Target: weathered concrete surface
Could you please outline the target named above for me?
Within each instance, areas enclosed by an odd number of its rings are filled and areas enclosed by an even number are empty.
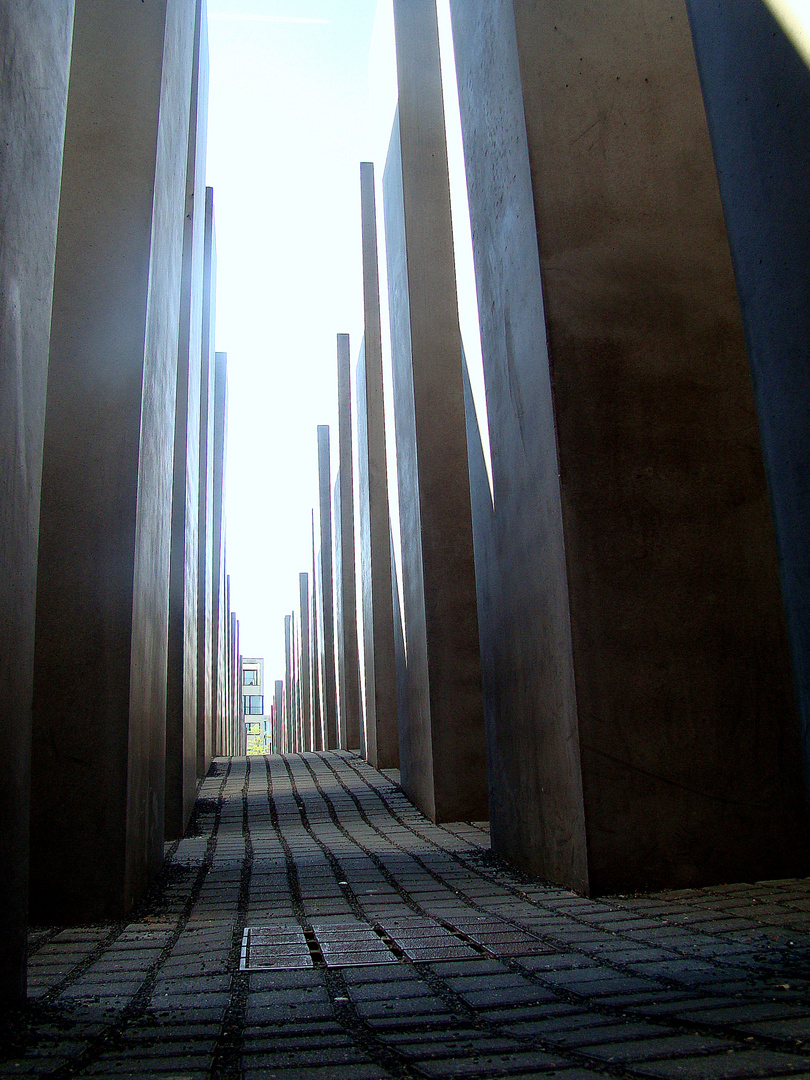
[[[301,658],[300,679],[301,711],[301,732],[302,750],[312,751],[312,693],[310,625],[309,573],[299,573],[299,600],[300,654]]]
[[[435,0],[394,0],[399,105],[385,175],[385,218],[395,395],[406,645],[408,661],[409,731],[400,744],[403,787],[425,813],[436,821],[486,818],[487,805],[484,728],[462,375],[461,338],[459,329]]]
[[[348,334],[337,334],[337,356],[339,463],[338,475],[340,511],[335,520],[335,548],[340,550],[340,565],[335,568],[336,587],[339,575],[341,604],[337,626],[342,639],[338,645],[340,689],[341,731],[346,743],[340,743],[344,748],[355,751],[359,750],[361,743],[361,714],[359,652],[358,647],[354,520],[354,472],[353,468],[350,339]]]
[[[170,840],[182,835],[190,817],[196,795],[197,765],[197,647],[204,649],[204,624],[198,631],[199,493],[200,364],[202,341],[205,224],[205,178],[208,94],[207,12],[204,0],[197,0],[195,20],[194,59],[192,78],[186,175],[186,197],[175,413],[167,680],[165,837]]]
[[[221,515],[222,481],[220,477],[218,510],[216,476],[217,460],[218,386],[217,355],[215,351],[216,295],[216,233],[213,188],[207,187],[204,194],[204,253],[200,356],[198,439],[198,561],[197,604],[198,644],[196,664],[197,698],[196,702],[197,748],[197,775],[206,775],[212,758],[214,741],[216,621],[214,606],[216,601],[217,539],[222,533],[217,528],[217,513]],[[224,456],[224,428],[222,450]]]
[[[318,449],[320,547],[318,557],[318,633],[321,703],[322,749],[337,749],[337,699],[335,661],[334,615],[332,553],[331,484],[329,425],[319,425],[317,429]]]
[[[210,581],[212,593],[210,600],[206,599],[206,607],[210,602],[211,618],[212,686],[212,714],[204,729],[209,732],[213,753],[214,733],[221,729],[226,705],[225,681],[226,677],[225,658],[224,586],[225,576],[224,484],[225,478],[228,414],[227,353],[217,351],[214,355],[213,396],[213,434],[209,432],[213,448],[209,477],[211,484],[211,495],[206,497],[211,516],[206,526],[211,538],[210,563]],[[214,313],[212,300],[211,314],[213,346],[213,325]],[[215,249],[212,241],[212,262]],[[206,354],[204,346],[203,366]],[[198,755],[198,769],[201,763]]]
[[[292,748],[291,734],[292,730],[292,634],[291,615],[284,615],[285,662],[284,693],[284,707],[282,729],[282,752],[289,752]]]
[[[174,416],[185,200],[186,161],[194,42],[194,6],[175,0],[134,6],[122,0],[80,5],[75,17],[57,246],[43,466],[34,694],[34,745],[32,781],[32,911],[36,919],[73,921],[118,917],[136,901],[162,862],[168,602]]]
[[[323,750],[321,715],[321,697],[319,663],[319,582],[316,562],[317,556],[315,525],[315,512],[313,507],[311,518],[312,556],[311,619],[310,617],[311,635],[310,665],[312,684],[312,731],[311,738],[313,750]]]
[[[337,697],[337,714],[338,748],[347,749],[345,686],[345,663],[343,621],[343,584],[342,561],[343,557],[340,533],[341,513],[341,481],[339,466],[332,492],[333,507],[333,520],[335,524],[333,573],[334,581],[335,633]]]
[[[360,165],[364,316],[365,333],[357,364],[358,456],[361,586],[364,648],[366,757],[377,768],[399,768],[399,762],[390,527],[383,391],[381,326],[374,171],[372,162]]]
[[[675,0],[579,7],[563,4],[472,0],[452,7],[476,265],[494,482],[494,516],[475,515],[489,748],[493,847],[533,873],[594,893],[788,874],[806,867],[798,740],[772,531],[734,281],[685,8]]]
[[[806,776],[810,778],[810,469],[810,257],[810,225],[807,193],[810,188],[810,70],[761,0],[730,4],[719,0],[698,4],[687,2],[741,305],[777,538],[782,582],[802,724]]]
[[[282,752],[283,740],[283,714],[284,702],[283,698],[284,686],[283,680],[275,680],[275,687],[272,738],[272,752],[277,754]]]
[[[25,4],[5,4],[0,7],[0,42],[2,46],[2,77],[0,81],[0,143],[3,147],[0,174],[0,514],[0,752],[8,773],[0,797],[0,860],[4,876],[0,899],[0,1003],[21,999],[25,994],[25,964],[28,897],[28,839],[34,625],[42,453],[55,251],[74,0],[39,0]]]

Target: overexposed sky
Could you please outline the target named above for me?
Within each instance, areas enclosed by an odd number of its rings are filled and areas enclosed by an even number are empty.
[[[229,419],[226,494],[227,536],[232,605],[240,619],[242,655],[264,657],[267,687],[284,672],[283,616],[298,605],[298,573],[311,570],[311,509],[317,498],[316,425],[331,425],[333,479],[337,465],[336,334],[351,334],[352,384],[363,329],[359,162],[373,160],[376,169],[389,465],[392,472],[393,430],[381,185],[396,96],[392,0],[209,0],[210,95],[207,182],[214,187],[217,242],[217,350],[229,353]],[[488,455],[471,245],[449,21],[449,0],[438,0],[445,91],[461,327]],[[394,476],[390,496],[394,532],[399,528]]]
[[[266,658],[266,680],[283,677],[283,614],[298,604],[298,572],[310,570],[310,508],[315,502],[317,478],[316,425],[327,422],[336,438],[336,333],[350,332],[354,357],[362,330],[362,295],[358,164],[367,151],[368,59],[377,0],[209,0],[210,95],[207,182],[214,187],[217,240],[217,350],[229,353],[229,429],[226,486],[227,543],[233,606],[241,622],[241,652]]]

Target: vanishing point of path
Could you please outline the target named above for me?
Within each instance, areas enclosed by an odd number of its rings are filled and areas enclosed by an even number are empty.
[[[3,1018],[0,1076],[206,1078],[270,1077],[303,1080],[457,1077],[674,1077],[697,1078],[810,1077],[810,882],[784,881],[593,901],[521,877],[490,857],[486,827],[473,823],[434,827],[414,808],[392,780],[349,753],[219,759],[203,783],[188,837],[167,847],[164,879],[130,924],[40,930],[31,933],[30,1006],[24,1015]]]

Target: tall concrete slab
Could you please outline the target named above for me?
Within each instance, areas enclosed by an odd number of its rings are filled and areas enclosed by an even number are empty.
[[[283,713],[284,703],[283,696],[284,684],[283,680],[275,680],[275,687],[272,736],[272,753],[280,753],[283,745]]]
[[[402,782],[407,794],[435,821],[487,818],[487,801],[483,711],[460,341],[443,106],[435,0],[394,0],[399,105],[384,178],[384,201],[395,396],[406,649],[408,660],[409,729],[400,741]]]
[[[175,417],[167,679],[165,832],[168,840],[182,835],[191,814],[196,794],[197,764],[198,537],[199,489],[200,364],[202,340],[205,221],[205,179],[208,91],[207,13],[204,0],[197,0],[186,172],[186,208],[184,228]]]
[[[204,608],[211,610],[212,700],[211,717],[205,723],[204,730],[213,732],[221,729],[224,720],[225,696],[222,682],[225,677],[224,656],[216,663],[219,652],[225,648],[223,636],[225,563],[224,492],[227,439],[228,402],[227,353],[217,351],[214,355],[213,387],[213,427],[211,433],[212,459],[209,467],[210,497],[206,493],[206,529],[211,541],[210,554],[206,543],[205,559],[210,560],[210,582],[212,593],[210,599],[206,595]],[[214,321],[213,292],[214,273],[213,264],[215,249],[213,242],[213,204],[206,191],[206,219],[211,221],[212,296],[210,312],[210,347],[213,348],[213,325]],[[204,776],[210,762],[210,755],[203,761],[198,756],[198,768]],[[204,340],[203,368],[206,354]],[[198,733],[200,729],[200,720],[198,715]],[[209,381],[209,396],[212,391]],[[208,737],[213,741],[213,734]],[[208,517],[210,505],[210,522]]]
[[[733,273],[685,8],[675,0],[626,0],[602,7],[507,0],[453,2],[452,14],[480,314],[494,493],[493,502],[471,454],[473,481],[494,850],[533,873],[593,894],[802,873],[807,866],[798,741],[773,534]]]
[[[337,712],[337,695],[335,661],[334,606],[332,552],[331,476],[329,425],[319,425],[317,429],[319,493],[319,528],[320,546],[318,554],[318,608],[319,676],[321,699],[322,748],[326,750],[336,749],[338,745]]]
[[[292,679],[293,693],[291,727],[291,748],[293,752],[299,752],[301,735],[300,728],[300,669],[299,665],[300,653],[300,636],[294,609],[291,614],[292,650]]]
[[[201,326],[198,437],[198,563],[197,606],[198,642],[196,666],[197,775],[204,776],[210,764],[212,755],[214,721],[214,661],[215,619],[214,615],[217,526],[217,424],[219,417],[217,410],[217,360],[215,352],[216,276],[216,238],[213,188],[208,187],[204,194],[204,248],[202,322]]]
[[[398,768],[400,762],[397,717],[396,679],[387,455],[386,451],[376,210],[373,163],[362,163],[360,167],[364,316],[365,331],[356,370],[358,446],[360,552],[365,691],[365,738],[367,760],[377,768]]]
[[[284,709],[282,725],[282,753],[288,753],[292,748],[291,732],[292,728],[292,624],[291,615],[284,615],[285,664],[284,693]]]
[[[323,749],[322,727],[321,720],[321,694],[319,664],[319,611],[318,598],[319,592],[317,568],[316,564],[317,556],[315,525],[315,513],[313,508],[311,521],[312,541],[312,578],[311,601],[311,640],[310,665],[312,684],[312,749],[318,751]]]
[[[301,678],[301,747],[304,752],[313,750],[312,739],[312,693],[310,659],[311,655],[310,626],[309,573],[299,573],[299,599]]]
[[[236,614],[230,605],[230,575],[228,581],[229,605],[229,625],[230,629],[229,640],[229,699],[225,730],[225,753],[231,757],[235,751],[235,718],[237,711],[237,702],[239,695],[237,666],[238,648],[238,623]]]
[[[4,149],[0,177],[0,475],[0,711],[0,752],[7,771],[0,798],[0,862],[5,870],[0,899],[0,1004],[23,1000],[26,989],[26,939],[28,900],[28,840],[34,626],[42,452],[55,253],[74,0],[40,0],[25,4],[4,4],[0,10],[0,39],[3,43],[2,76],[0,80],[0,143]]]
[[[342,560],[343,556],[340,535],[341,509],[341,481],[339,466],[332,492],[333,504],[333,520],[335,524],[333,573],[334,577],[335,638],[336,664],[338,747],[345,750],[348,746],[346,728],[346,702],[344,634],[343,627],[343,587]]]
[[[340,565],[335,568],[336,591],[340,580],[340,608],[337,626],[340,637],[338,644],[339,670],[340,718],[342,738],[341,746],[358,752],[361,744],[360,726],[361,722],[360,680],[357,623],[354,517],[354,472],[353,468],[350,339],[348,334],[337,334],[338,430],[339,469],[337,482],[339,486],[339,511],[335,518],[335,550],[340,552]]]
[[[810,187],[810,69],[762,0],[698,4],[687,1],[741,306],[776,532],[782,583],[801,718],[806,777],[810,777],[810,473],[806,466],[810,452],[810,225],[807,192]]]
[[[404,628],[402,618],[401,597],[394,548],[392,531],[389,524],[390,557],[392,588],[394,632],[394,655],[396,686],[396,699],[399,742],[401,747],[409,731],[408,667],[405,646]],[[405,756],[401,752],[400,759]]]
[[[122,0],[76,7],[58,229],[43,462],[33,710],[31,900],[35,920],[63,923],[121,917],[135,903],[162,862],[164,823],[165,725],[172,470],[190,95],[193,66],[195,7],[177,0],[134,5]]]

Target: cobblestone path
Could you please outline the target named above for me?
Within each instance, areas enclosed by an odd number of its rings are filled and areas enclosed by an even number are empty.
[[[167,848],[165,876],[160,888],[128,924],[31,932],[30,1009],[4,1021],[0,1076],[204,1078],[269,1077],[302,1080],[374,1080],[385,1077],[669,1077],[702,1078],[810,1077],[810,882],[784,881],[594,901],[525,879],[491,859],[485,828],[470,824],[435,827],[417,812],[392,781],[350,754],[333,753],[218,760],[202,787],[189,836]]]

